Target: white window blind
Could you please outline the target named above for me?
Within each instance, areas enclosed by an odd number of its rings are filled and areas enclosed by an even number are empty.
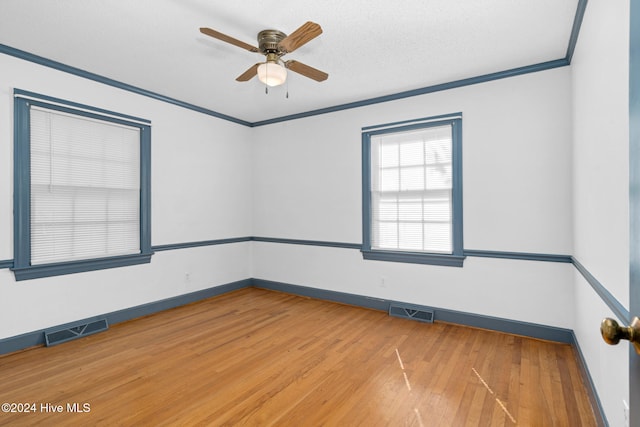
[[[31,265],[140,253],[140,129],[114,123],[32,106],[30,112],[30,151],[31,183],[30,187]]]
[[[443,125],[394,133],[379,134],[371,136],[371,245],[373,249],[442,253],[453,253],[452,232],[452,125]]]

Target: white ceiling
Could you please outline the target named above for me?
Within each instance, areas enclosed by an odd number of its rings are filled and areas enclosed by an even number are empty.
[[[278,0],[215,1],[207,0],[0,0],[0,44],[18,49],[149,91],[250,122],[254,122],[342,104],[564,58],[568,47],[578,0]],[[263,57],[201,34],[199,27],[209,27],[256,46],[256,35],[260,30],[274,28],[289,34],[309,19],[323,26],[323,34],[287,56],[330,74],[327,81],[319,83],[290,71],[288,79],[289,99],[284,98],[286,87],[271,88],[267,96],[262,84],[255,78],[245,83],[236,82],[235,78]]]

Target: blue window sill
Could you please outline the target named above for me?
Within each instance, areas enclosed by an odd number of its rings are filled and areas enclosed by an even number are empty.
[[[142,264],[150,263],[152,253],[147,254],[139,254],[97,259],[92,259],[58,263],[46,264],[34,266],[12,268],[16,281],[27,280],[68,274],[91,271]]]
[[[463,262],[466,257],[458,255],[421,253],[411,252],[384,251],[362,250],[363,258],[367,260],[387,261],[392,262],[412,263],[444,266],[459,267],[463,267]]]

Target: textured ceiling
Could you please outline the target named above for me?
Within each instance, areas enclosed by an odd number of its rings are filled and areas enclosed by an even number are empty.
[[[318,109],[564,58],[567,52],[578,0],[325,0],[258,0],[219,2],[207,0],[1,0],[0,5],[0,44],[14,48],[213,111],[252,122]],[[245,83],[236,82],[234,78],[264,57],[200,34],[199,27],[209,27],[256,46],[256,35],[260,30],[274,28],[289,34],[309,19],[323,26],[323,34],[284,58],[294,59],[329,73],[328,81],[319,83],[290,72],[288,80],[289,99],[285,98],[286,86],[270,89],[268,96],[257,78]]]

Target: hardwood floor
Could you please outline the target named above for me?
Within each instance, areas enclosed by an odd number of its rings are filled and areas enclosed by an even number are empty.
[[[50,348],[38,348],[0,357],[0,403],[29,404],[34,413],[0,413],[0,425],[133,425],[388,426],[592,426],[596,423],[571,346],[441,323],[429,324],[390,317],[385,313],[253,288],[249,288],[111,327],[108,331]],[[49,411],[58,405],[62,405],[62,413]]]

